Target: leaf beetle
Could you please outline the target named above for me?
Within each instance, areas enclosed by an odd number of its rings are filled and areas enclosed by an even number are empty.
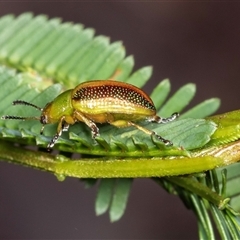
[[[33,107],[41,111],[41,116],[39,117],[3,116],[2,119],[24,120],[35,119],[40,121],[42,125],[40,133],[42,134],[45,124],[58,123],[56,134],[49,143],[47,147],[48,150],[52,149],[64,130],[68,132],[69,125],[73,125],[77,122],[83,122],[91,129],[92,137],[94,138],[99,135],[99,130],[96,123],[108,123],[117,127],[127,127],[132,126],[149,135],[154,135],[166,145],[172,145],[172,142],[162,137],[154,132],[135,123],[137,121],[142,120],[146,120],[150,122],[165,123],[175,120],[180,115],[177,113],[173,113],[169,118],[162,118],[156,115],[156,109],[153,102],[149,96],[142,90],[133,85],[126,83],[113,80],[94,80],[81,83],[73,89],[68,90],[62,93],[51,102],[47,103],[45,107],[41,108],[31,103],[20,100],[13,101],[13,105],[23,105]]]

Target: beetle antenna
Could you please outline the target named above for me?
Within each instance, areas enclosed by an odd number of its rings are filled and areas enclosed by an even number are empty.
[[[21,100],[16,100],[11,103],[14,105],[21,105],[30,106],[41,111],[43,111],[43,109],[31,103]]]
[[[13,116],[5,115],[7,116],[2,116],[1,119],[7,120],[5,119],[20,120],[40,120],[40,117],[27,117],[17,116]],[[31,103],[21,100],[16,100],[11,103],[14,105],[21,105],[30,106],[41,111],[43,111],[43,109]]]
[[[17,120],[40,120],[40,117],[25,117],[17,116],[13,116],[5,115],[7,116],[2,116],[1,119],[6,120],[6,119]]]

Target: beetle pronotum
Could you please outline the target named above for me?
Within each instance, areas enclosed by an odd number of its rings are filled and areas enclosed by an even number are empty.
[[[95,80],[82,83],[77,86],[73,89],[68,90],[62,93],[51,102],[46,104],[45,108],[41,108],[33,104],[20,100],[13,101],[13,105],[22,105],[34,107],[42,112],[40,117],[5,116],[1,119],[27,120],[32,119],[38,120],[43,124],[40,132],[42,135],[45,124],[58,123],[56,134],[49,143],[47,147],[49,151],[55,144],[61,135],[63,131],[68,131],[69,125],[75,124],[77,122],[83,122],[91,129],[92,137],[94,138],[99,135],[99,130],[96,123],[108,123],[117,127],[126,127],[133,126],[149,135],[154,135],[166,145],[172,145],[171,141],[165,139],[154,132],[135,123],[135,121],[146,120],[150,122],[165,123],[175,120],[180,115],[177,113],[173,113],[169,118],[162,118],[156,115],[156,109],[152,100],[145,92],[135,86],[127,83],[111,80]]]

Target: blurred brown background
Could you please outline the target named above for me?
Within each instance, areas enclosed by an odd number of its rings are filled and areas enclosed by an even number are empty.
[[[219,97],[222,101],[220,112],[239,109],[240,65],[240,3],[234,2],[168,2],[106,2],[68,1],[42,2],[14,1],[5,2],[0,0],[0,16],[11,13],[18,14],[29,11],[39,14],[43,13],[53,17],[60,17],[65,21],[81,22],[87,27],[95,27],[97,35],[101,34],[110,36],[112,41],[123,40],[128,55],[135,55],[136,68],[148,65],[154,66],[154,73],[149,83],[145,86],[145,90],[150,93],[154,86],[161,80],[165,78],[170,78],[173,92],[185,83],[192,82],[197,84],[197,94],[192,105],[211,97]],[[44,239],[80,239],[84,238],[115,239],[197,239],[197,229],[196,220],[192,212],[187,210],[178,198],[167,193],[150,180],[139,179],[134,182],[126,213],[120,221],[113,224],[109,223],[108,215],[96,217],[94,211],[94,201],[97,189],[84,190],[84,185],[77,180],[68,178],[60,184],[51,174],[0,162],[0,239],[12,239],[16,238],[27,239],[39,238]]]

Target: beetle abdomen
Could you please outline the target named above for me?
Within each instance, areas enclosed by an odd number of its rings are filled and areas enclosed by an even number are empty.
[[[155,107],[152,101],[147,94],[140,89],[132,85],[112,80],[98,80],[96,81],[90,81],[79,85],[73,90],[72,95],[72,102],[75,109],[79,109],[83,113],[94,115],[96,114],[109,113],[116,115],[129,114],[134,114],[135,116],[142,115],[146,117],[149,116],[155,115],[156,111]]]

